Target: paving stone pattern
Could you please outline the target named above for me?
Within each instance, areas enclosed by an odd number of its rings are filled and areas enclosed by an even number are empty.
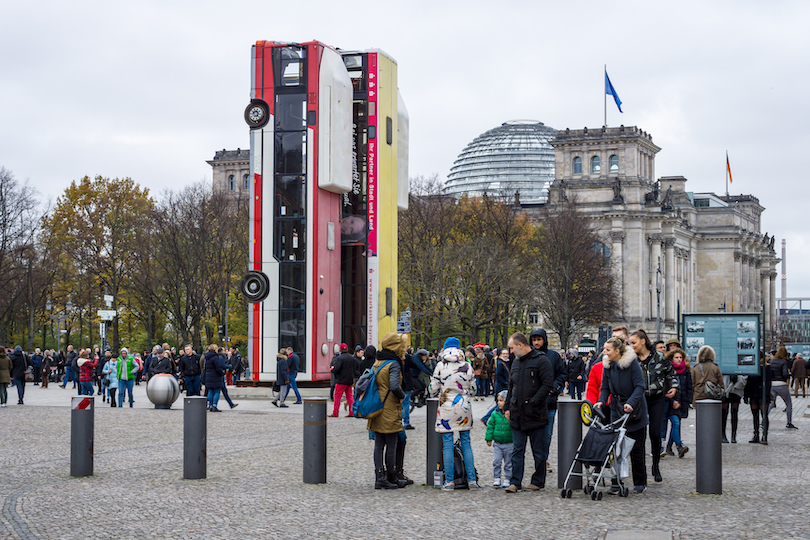
[[[723,496],[696,495],[695,491],[694,412],[683,425],[683,437],[691,449],[684,459],[668,457],[662,461],[663,484],[651,483],[646,493],[625,498],[610,496],[595,502],[580,492],[563,501],[556,487],[556,428],[551,460],[554,469],[545,492],[508,495],[492,486],[492,450],[483,442],[484,430],[478,419],[472,434],[474,455],[483,491],[444,492],[422,485],[425,478],[425,409],[419,409],[411,417],[416,430],[408,432],[406,471],[418,483],[401,490],[373,490],[372,446],[362,421],[349,418],[328,419],[328,484],[302,484],[302,408],[276,409],[267,400],[241,400],[237,408],[208,415],[208,479],[182,480],[183,421],[182,398],[169,410],[153,410],[145,397],[144,386],[136,387],[136,408],[111,409],[96,398],[94,477],[69,477],[70,428],[69,391],[53,386],[45,391],[28,384],[25,406],[16,406],[16,391],[9,389],[9,406],[0,410],[0,496],[3,502],[0,538],[27,539],[201,539],[282,538],[286,539],[429,538],[501,538],[584,539],[637,537],[671,534],[676,539],[760,539],[809,538],[810,424],[804,415],[808,399],[794,399],[794,422],[800,430],[786,430],[782,403],[773,415],[769,446],[750,444],[751,414],[743,404],[737,444],[723,445]],[[490,406],[488,402],[474,402],[476,419]],[[527,465],[526,480],[533,471]]]

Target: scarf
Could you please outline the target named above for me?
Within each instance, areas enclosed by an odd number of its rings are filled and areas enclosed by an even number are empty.
[[[687,366],[685,362],[684,362],[680,364],[672,364],[676,374],[680,375],[681,374],[686,370]]]

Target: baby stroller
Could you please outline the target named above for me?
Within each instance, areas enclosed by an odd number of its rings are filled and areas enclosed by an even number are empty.
[[[577,476],[584,478],[583,492],[590,495],[592,500],[601,500],[604,492],[596,489],[600,486],[611,485],[617,489],[620,496],[627,497],[630,489],[623,485],[622,478],[629,476],[629,455],[635,441],[627,437],[625,426],[630,414],[624,414],[613,422],[607,423],[603,411],[593,408],[589,400],[582,404],[581,415],[583,422],[589,428],[578,448],[565,480],[560,494],[562,498],[571,498],[573,492],[568,487],[571,478]],[[574,472],[577,463],[581,464],[582,472]]]

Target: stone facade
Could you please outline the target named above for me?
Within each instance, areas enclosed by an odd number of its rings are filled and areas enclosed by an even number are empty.
[[[759,311],[762,301],[766,307],[765,328],[772,329],[775,313],[776,258],[772,240],[760,233],[760,218],[764,209],[753,195],[725,196],[687,192],[685,177],[655,178],[655,155],[660,151],[649,134],[635,127],[622,127],[559,131],[551,144],[555,149],[555,180],[550,188],[548,204],[524,210],[536,219],[546,212],[553,212],[565,200],[576,201],[580,210],[592,216],[602,241],[610,250],[610,262],[621,297],[621,312],[612,324],[654,330],[657,310],[656,278],[659,267],[661,272],[661,303],[662,333],[667,336],[675,336],[678,302],[682,312],[716,312],[723,307],[729,312]]]
[[[236,197],[248,197],[250,189],[250,149],[240,149],[236,150],[226,150],[216,151],[213,160],[206,161],[212,167],[213,175],[213,188],[214,192],[228,191]]]

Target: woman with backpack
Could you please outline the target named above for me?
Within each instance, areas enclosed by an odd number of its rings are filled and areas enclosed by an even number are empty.
[[[440,359],[434,371],[429,390],[431,396],[439,396],[439,407],[435,427],[436,432],[441,433],[445,479],[442,490],[451,491],[456,488],[454,458],[454,433],[458,433],[467,477],[467,484],[470,490],[482,489],[477,482],[473,456],[470,440],[470,431],[473,425],[471,397],[476,392],[476,379],[473,367],[467,361],[457,338],[448,338],[440,355]]]
[[[402,420],[402,402],[406,395],[401,387],[402,379],[402,363],[405,353],[406,343],[400,335],[395,333],[386,333],[381,342],[381,348],[376,354],[376,359],[372,367],[375,372],[374,378],[383,407],[380,412],[368,420],[367,427],[375,442],[373,457],[376,477],[375,489],[393,489],[405,487],[408,483],[401,469],[404,460],[405,436]]]

